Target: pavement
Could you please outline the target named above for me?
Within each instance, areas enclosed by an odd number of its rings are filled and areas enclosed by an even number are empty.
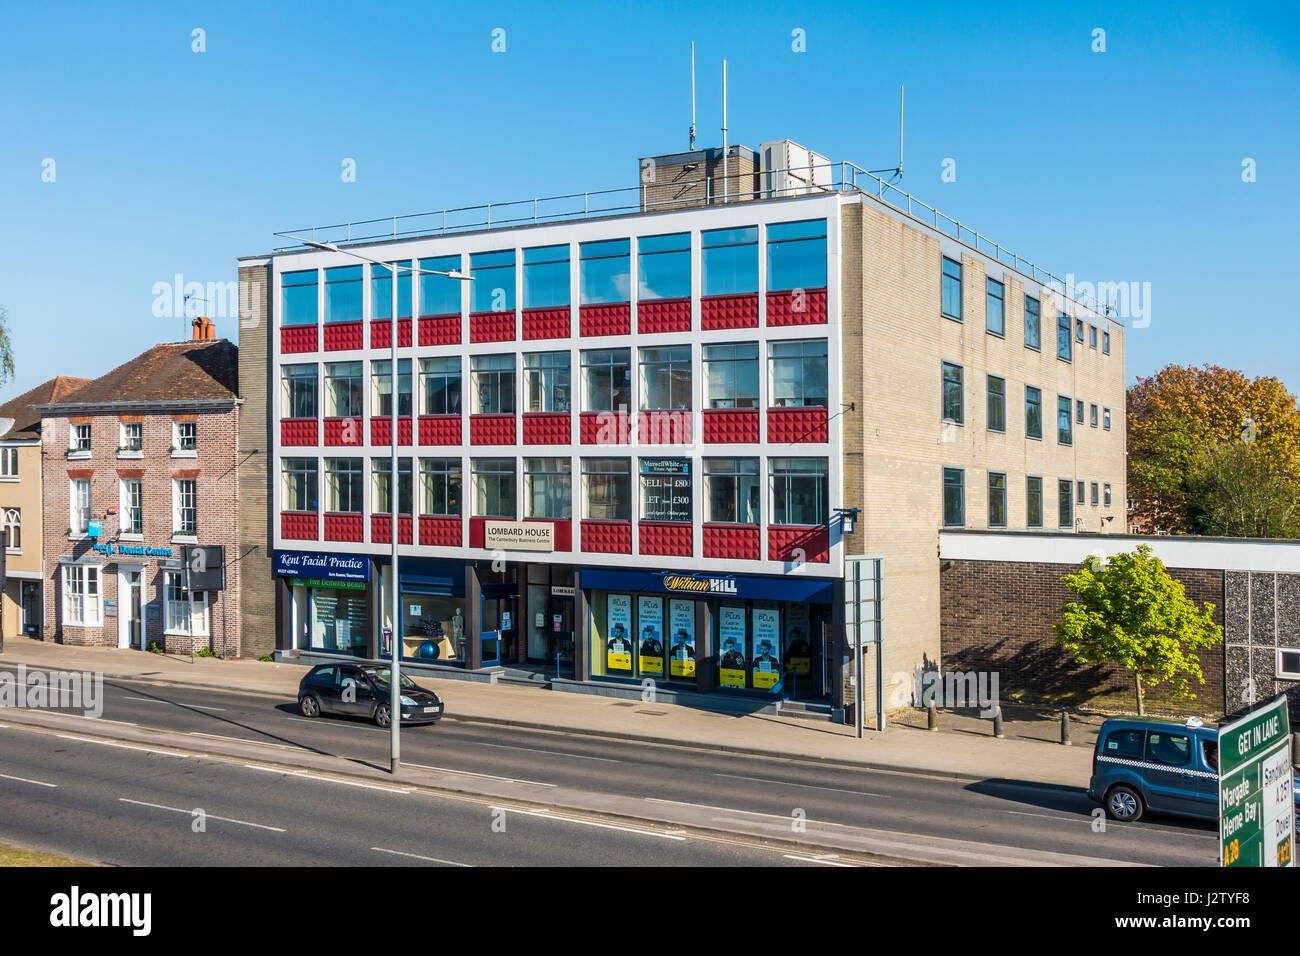
[[[1059,723],[1026,707],[1022,712],[1009,709],[1002,740],[992,737],[992,723],[965,713],[941,712],[939,733],[927,732],[924,712],[909,711],[882,733],[869,730],[861,741],[852,727],[798,717],[726,713],[658,702],[643,702],[561,692],[519,684],[442,680],[421,675],[418,682],[437,691],[447,703],[447,720],[524,727],[730,753],[799,758],[880,770],[895,770],[970,780],[1001,779],[1084,788],[1090,775],[1092,744],[1100,718],[1086,718],[1073,724],[1073,747],[1059,744]],[[21,664],[38,668],[98,672],[109,678],[133,679],[219,690],[237,689],[292,700],[307,666],[292,663],[179,657],[122,649],[63,645],[10,636],[0,657],[0,667],[11,671]]]

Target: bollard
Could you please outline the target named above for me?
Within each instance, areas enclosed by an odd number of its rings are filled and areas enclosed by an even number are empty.
[[[937,707],[932,703],[927,706],[927,731],[937,732],[939,729],[938,724]]]
[[[1072,744],[1069,714],[1064,709],[1061,713],[1061,744],[1065,746],[1071,746]]]
[[[995,711],[993,718],[993,734],[995,738],[1000,739],[1004,738],[1003,721],[1003,717],[1000,705]]]
[[[1293,766],[1300,767],[1300,731],[1292,732],[1292,744],[1291,753]]]

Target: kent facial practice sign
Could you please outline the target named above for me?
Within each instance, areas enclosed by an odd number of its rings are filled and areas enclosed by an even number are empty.
[[[1226,866],[1273,867],[1294,866],[1294,804],[1287,702],[1284,694],[1262,708],[1219,728],[1221,865]]]
[[[319,552],[298,552],[276,551],[275,556],[275,575],[280,577],[313,578],[335,581],[347,581],[366,582],[369,577],[369,560],[360,556]]]

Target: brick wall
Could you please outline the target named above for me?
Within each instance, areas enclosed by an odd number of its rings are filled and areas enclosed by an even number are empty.
[[[1052,625],[1059,621],[1062,607],[1075,597],[1059,579],[1077,568],[1072,565],[1002,561],[948,560],[941,561],[941,658],[943,670],[998,671],[1002,698],[1017,692],[1064,698],[1075,704],[1099,695],[1121,694],[1132,700],[1133,686],[1129,673],[1109,665],[1078,665],[1056,646]],[[1146,698],[1150,705],[1213,717],[1225,711],[1224,643],[1198,654],[1206,683],[1192,687],[1196,700],[1176,703],[1165,687],[1147,688]],[[1184,584],[1189,600],[1213,603],[1215,623],[1225,624],[1224,571],[1168,568],[1170,574]]]
[[[241,646],[246,656],[261,657],[275,649],[277,629],[276,591],[272,574],[270,544],[272,537],[270,505],[272,498],[267,465],[272,440],[269,348],[271,340],[271,277],[269,265],[247,265],[239,268],[241,298],[239,391],[244,403],[241,410],[239,442],[241,453],[238,473],[239,491],[238,538],[243,572],[241,578]]]

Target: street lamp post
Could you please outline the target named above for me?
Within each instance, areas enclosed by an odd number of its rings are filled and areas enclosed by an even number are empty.
[[[399,260],[384,262],[329,243],[278,233],[281,237],[293,239],[318,250],[344,254],[389,269],[391,282],[390,337],[391,465],[390,477],[391,605],[390,743],[390,772],[395,775],[401,768],[400,751],[400,659],[399,516],[400,482],[398,449],[400,380],[398,362],[398,269],[402,267]],[[418,275],[439,275],[463,281],[471,281],[473,277],[457,271],[424,270],[412,265],[404,267],[413,278]],[[414,501],[414,466],[412,472],[412,493]],[[412,381],[412,399],[414,403],[414,381]],[[413,314],[413,340],[415,335]]]

